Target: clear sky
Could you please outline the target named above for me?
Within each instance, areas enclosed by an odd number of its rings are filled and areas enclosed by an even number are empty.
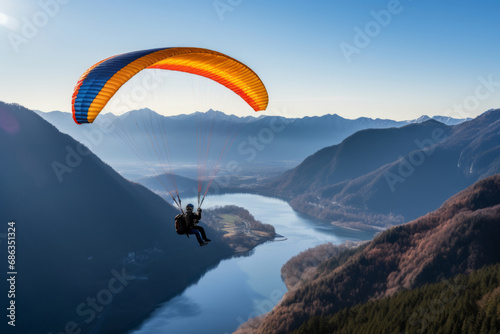
[[[270,95],[268,114],[280,114],[295,117],[336,113],[349,119],[362,116],[398,119],[412,119],[424,114],[458,117],[473,117],[488,109],[500,107],[500,1],[435,0],[365,1],[343,0],[314,1],[292,0],[188,0],[183,1],[75,0],[0,0],[0,100],[19,103],[30,108],[45,111],[58,110],[69,111],[73,88],[81,74],[97,61],[116,54],[142,49],[173,46],[191,46],[208,48],[225,53],[243,62],[255,70],[264,82]]]

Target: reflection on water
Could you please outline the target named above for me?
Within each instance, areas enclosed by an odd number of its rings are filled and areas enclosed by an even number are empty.
[[[188,297],[181,295],[170,300],[169,303],[170,307],[160,309],[156,314],[157,317],[161,318],[164,324],[168,324],[171,320],[175,321],[175,318],[179,318],[184,317],[188,318],[197,316],[202,312],[201,307],[193,300]]]
[[[268,242],[257,247],[250,256],[233,258],[221,262],[218,267],[205,274],[198,282],[185,290],[183,294],[165,303],[132,334],[181,333],[231,333],[242,323],[253,317],[269,312],[279,301],[286,291],[286,287],[281,278],[280,268],[288,260],[302,251],[326,242],[339,244],[346,240],[367,240],[372,238],[372,233],[342,229],[294,212],[287,202],[278,199],[246,194],[228,194],[207,197],[204,203],[204,209],[216,206],[233,205],[244,207],[258,220],[274,226],[278,234],[284,236],[286,241]],[[196,203],[197,199],[191,198],[183,201]]]

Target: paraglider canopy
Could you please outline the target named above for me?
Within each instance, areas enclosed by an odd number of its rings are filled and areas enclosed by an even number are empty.
[[[72,101],[72,109],[74,121],[79,124],[92,123],[116,92],[131,78],[144,69],[163,69],[190,73],[208,78],[221,84],[239,95],[251,107],[256,111],[265,110],[268,104],[268,94],[260,78],[248,67],[242,63],[224,54],[207,49],[187,47],[172,47],[137,51],[114,56],[101,61],[89,68],[80,78],[74,90]]]
[[[113,56],[97,63],[88,69],[79,79],[74,89],[72,100],[73,119],[77,124],[92,123],[118,91],[137,74],[146,69],[178,71],[204,77],[220,84],[240,97],[255,111],[266,110],[268,103],[268,95],[264,85],[256,73],[243,63],[222,53],[202,48],[186,47],[171,47],[136,51]],[[137,156],[155,175],[181,211],[183,210],[173,171],[165,121],[145,117],[141,119],[142,112],[137,112],[137,116],[128,114],[129,121],[120,121],[119,117],[114,121],[116,132],[135,152]],[[198,155],[198,207],[200,207],[219,169],[223,158],[227,153],[236,135],[229,121],[220,121],[215,118],[221,113],[211,112],[211,117],[201,117],[196,123],[196,131],[189,130],[189,135],[196,138]],[[175,144],[183,142],[180,138],[175,138]],[[142,134],[146,137],[142,139],[135,134]],[[201,114],[210,116],[208,112]]]

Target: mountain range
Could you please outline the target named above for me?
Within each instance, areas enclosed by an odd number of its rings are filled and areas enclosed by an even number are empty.
[[[187,115],[163,116],[149,109],[142,109],[129,112],[120,116],[109,114],[100,115],[92,125],[77,125],[73,120],[71,114],[57,111],[46,113],[38,111],[39,115],[54,125],[62,132],[70,135],[77,140],[85,144],[103,160],[118,170],[123,170],[127,163],[145,160],[154,160],[136,153],[133,147],[138,146],[144,152],[156,138],[167,138],[169,144],[168,151],[173,165],[182,166],[197,164],[196,151],[199,146],[197,142],[197,134],[210,128],[213,138],[231,138],[232,144],[225,161],[235,161],[241,166],[250,166],[262,168],[267,164],[284,168],[289,168],[321,148],[339,143],[348,136],[360,130],[371,128],[382,128],[399,127],[428,120],[429,116],[423,116],[416,120],[402,121],[366,118],[346,119],[334,114],[317,117],[290,118],[262,115],[258,117],[238,117],[211,110],[207,112],[197,112]],[[457,124],[466,120],[440,116],[431,118],[447,124]]]
[[[407,125],[399,128],[362,130],[348,137],[339,144],[323,148],[307,158],[296,167],[262,185],[254,186],[254,191],[287,199],[295,210],[345,226],[366,229],[383,229],[418,217],[439,207],[448,197],[481,179],[500,172],[500,109],[487,111],[473,120],[450,126],[433,120]]]
[[[179,155],[179,163],[190,167],[194,151],[186,148],[197,141],[184,130],[216,120],[218,125],[232,123],[237,135],[233,145],[237,151],[228,157],[242,164],[298,161],[309,155],[301,164],[264,184],[244,185],[241,189],[287,199],[296,210],[349,227],[386,230],[370,242],[359,247],[332,251],[334,255],[323,261],[289,292],[273,311],[253,325],[258,333],[289,333],[316,315],[332,315],[341,309],[376,298],[391,296],[402,288],[411,289],[500,261],[495,239],[499,232],[500,188],[500,148],[500,110],[491,110],[471,121],[446,120],[450,125],[425,117],[414,121],[400,122],[368,119],[346,120],[336,115],[289,120],[279,117],[240,118],[215,112],[163,117],[150,110],[134,111],[125,116],[107,115],[91,126],[78,126],[64,113],[40,114],[76,138],[80,138],[87,146],[62,133],[31,111],[20,106],[0,103],[0,153],[5,161],[0,176],[0,220],[17,222],[18,229],[20,285],[27,287],[18,296],[20,314],[26,314],[34,321],[23,325],[23,332],[62,331],[69,323],[86,332],[119,333],[135,326],[161,302],[181,291],[211,266],[232,253],[213,230],[214,240],[206,252],[174,234],[169,218],[176,214],[175,209],[143,186],[126,180],[104,162],[134,163],[132,147],[123,144],[123,131],[115,130],[118,124],[123,125],[132,144],[142,146],[166,133],[180,142],[170,153]],[[109,282],[118,275],[126,283],[120,293],[111,293]],[[82,314],[89,296],[95,296],[103,307]],[[198,267],[183,266],[185,256],[198,258]],[[141,182],[159,192],[152,178],[142,178]],[[194,187],[193,180],[180,178],[182,187]],[[183,258],[175,256],[177,249],[183,249]],[[138,124],[150,124],[149,132]],[[222,137],[222,132],[215,131],[214,138]],[[471,186],[450,199],[453,194]],[[411,219],[416,220],[392,228]]]
[[[207,228],[213,240],[209,247],[200,248],[195,241],[175,234],[173,217],[179,212],[159,197],[141,185],[126,180],[91,152],[88,148],[57,129],[32,111],[20,106],[0,102],[0,155],[2,159],[0,178],[0,220],[3,225],[0,237],[2,259],[7,259],[7,222],[14,222],[16,235],[16,285],[18,289],[15,298],[18,321],[15,328],[21,333],[56,333],[81,330],[81,333],[121,333],[137,325],[162,302],[179,293],[222,259],[232,255],[232,251],[213,230]],[[185,266],[185,258],[197,258],[196,266]],[[2,291],[8,291],[5,278],[1,284]],[[183,256],[177,256],[180,248]],[[1,326],[8,326],[4,320]]]
[[[500,260],[500,248],[497,239],[500,234],[500,174],[479,181],[450,198],[438,209],[411,222],[391,228],[381,233],[370,242],[355,249],[346,249],[322,262],[316,268],[314,273],[309,272],[304,281],[285,294],[283,300],[271,312],[239,329],[236,333],[290,333],[313,317],[334,315],[342,309],[372,300],[392,296],[399,291],[411,290],[429,283],[437,283],[460,274],[468,274],[487,265],[497,264]],[[314,247],[301,256],[302,261],[309,261],[309,257],[316,258]],[[391,321],[390,315],[396,311],[384,310],[386,321]],[[411,303],[405,313],[408,318],[414,310]],[[492,282],[493,289],[499,285],[498,280]],[[466,296],[467,302],[474,304],[474,300]],[[437,323],[432,326],[444,327],[444,323]],[[337,328],[341,333],[343,328]]]
[[[312,333],[321,334],[348,333],[406,333],[410,334],[425,333],[498,333],[500,329],[500,314],[497,310],[500,306],[500,299],[498,279],[500,275],[500,264],[486,266],[469,274],[461,274],[443,282],[429,284],[415,289],[401,291],[391,296],[350,307],[332,315],[318,316],[312,318],[299,327],[293,334],[308,334]],[[390,321],[387,321],[388,315],[387,310],[390,310]],[[359,321],[361,316],[364,321]]]

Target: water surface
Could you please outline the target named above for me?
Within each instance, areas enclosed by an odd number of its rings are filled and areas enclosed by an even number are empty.
[[[182,334],[197,333],[231,333],[242,323],[253,317],[270,311],[287,290],[280,273],[282,265],[292,257],[304,250],[326,242],[339,244],[347,240],[367,240],[373,238],[373,233],[349,230],[329,225],[324,222],[294,212],[287,202],[278,199],[248,194],[228,194],[207,197],[203,205],[205,209],[215,206],[234,205],[246,208],[256,219],[274,226],[277,234],[282,235],[287,240],[270,242],[259,245],[246,257],[237,257],[223,261],[214,269],[208,272],[195,284],[189,287],[180,295],[163,304],[137,329],[131,334],[146,334],[169,333]],[[183,200],[183,203],[196,203],[196,198]]]

